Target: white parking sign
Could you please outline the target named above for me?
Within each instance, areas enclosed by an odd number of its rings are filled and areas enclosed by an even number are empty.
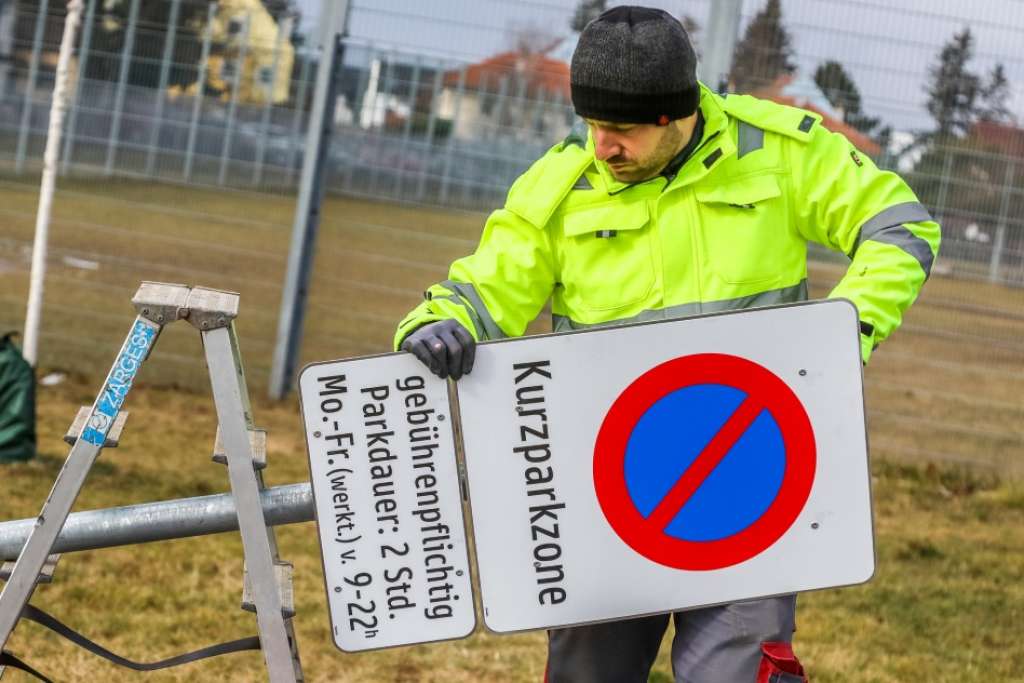
[[[303,371],[299,383],[308,443],[312,481],[334,639],[339,649],[355,651],[464,637],[476,627],[453,434],[446,383],[433,376],[414,358],[404,354],[310,365]]]
[[[458,415],[449,415],[449,384],[432,376],[410,353],[310,365],[299,380],[335,642],[347,651],[462,637],[475,627],[454,433],[461,433],[484,624],[498,632],[570,626],[863,582],[875,571],[858,315],[849,301],[832,300],[563,334],[480,343],[472,373],[458,381]]]

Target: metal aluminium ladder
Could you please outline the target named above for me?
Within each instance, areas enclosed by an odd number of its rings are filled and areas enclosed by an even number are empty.
[[[141,365],[150,354],[163,327],[184,318],[200,331],[211,381],[218,422],[213,459],[226,465],[237,512],[245,559],[242,608],[256,613],[260,643],[271,682],[302,682],[303,676],[292,621],[295,606],[292,598],[291,565],[280,560],[274,530],[266,525],[259,495],[264,488],[262,470],[266,463],[266,440],[264,431],[255,429],[234,324],[238,311],[238,293],[178,284],[143,282],[132,300],[138,314],[92,407],[82,409],[65,438],[74,444],[0,595],[0,651],[5,646],[38,582],[48,580],[57,557],[50,553],[92,466],[104,447],[116,447],[128,413],[120,411]]]

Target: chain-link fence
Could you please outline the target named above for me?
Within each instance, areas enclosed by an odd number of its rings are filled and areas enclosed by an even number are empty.
[[[127,299],[141,279],[190,282],[243,292],[240,331],[252,381],[261,387],[268,373],[318,60],[313,46],[321,0],[90,0],[78,42],[60,169],[41,347],[41,364],[99,375],[127,326]],[[880,350],[868,371],[874,449],[968,461],[1023,463],[1024,321],[1024,131],[1016,122],[1024,110],[1024,6],[1008,1],[969,4],[915,0],[893,5],[870,0],[745,0],[732,67],[716,86],[815,110],[882,166],[899,170],[944,226],[944,243],[932,277],[901,331]],[[319,239],[302,355],[309,360],[388,349],[394,324],[454,257],[473,249],[485,211],[499,206],[512,181],[575,123],[567,79],[579,21],[610,3],[588,0],[353,0],[350,10],[326,180],[329,193]],[[21,326],[40,166],[65,5],[60,0],[0,0],[0,324],[13,330]],[[154,358],[151,379],[195,386],[204,379],[193,340],[172,328]],[[648,1],[682,19],[703,52],[714,4],[709,0]],[[842,273],[844,257],[820,251],[812,271],[812,293],[821,297]]]

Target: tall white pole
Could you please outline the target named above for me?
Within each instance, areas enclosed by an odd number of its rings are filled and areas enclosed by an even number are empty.
[[[81,21],[84,0],[68,0],[67,15],[60,48],[45,151],[36,224],[31,268],[29,298],[27,308],[23,355],[34,368],[37,364],[39,332],[43,297],[49,228],[56,177],[61,135],[67,104],[69,67],[77,31]]]

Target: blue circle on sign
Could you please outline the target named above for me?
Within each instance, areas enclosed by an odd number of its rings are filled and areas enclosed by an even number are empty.
[[[626,486],[633,503],[644,518],[648,517],[748,396],[736,387],[716,384],[701,384],[688,386],[667,394],[651,406],[637,422],[629,437],[624,462]],[[763,410],[665,528],[665,534],[687,541],[715,541],[738,533],[760,518],[774,501],[781,487],[786,465],[786,451],[781,431],[770,411]]]

